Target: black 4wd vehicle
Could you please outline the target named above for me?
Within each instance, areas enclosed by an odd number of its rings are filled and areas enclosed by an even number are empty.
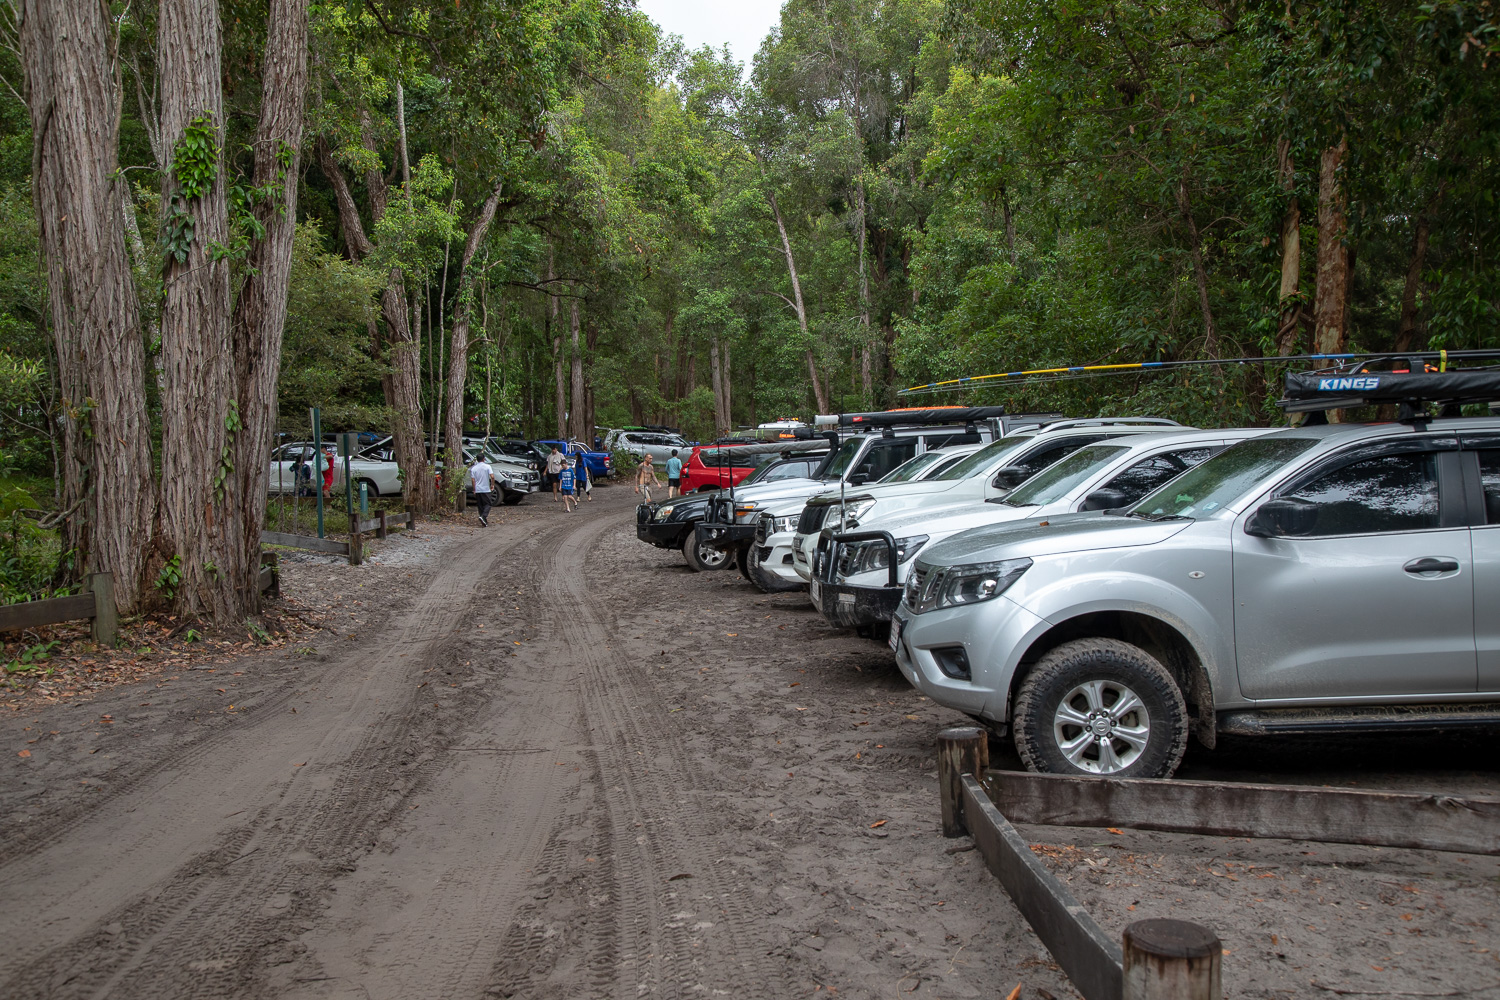
[[[637,538],[659,548],[681,550],[690,569],[697,571],[726,568],[733,563],[733,552],[697,544],[694,533],[695,526],[703,520],[710,501],[718,492],[700,492],[668,499],[643,503],[637,506]],[[749,475],[740,484],[810,477],[826,460],[826,453],[800,454],[765,465]],[[787,447],[806,449],[812,442],[799,442]]]

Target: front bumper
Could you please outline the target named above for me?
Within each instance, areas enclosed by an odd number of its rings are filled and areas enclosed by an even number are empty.
[[[1001,724],[1007,722],[1010,685],[1015,666],[1012,660],[1049,626],[1046,621],[1002,596],[980,604],[912,615],[909,609],[897,608],[891,623],[899,636],[895,650],[898,667],[912,685],[939,704]],[[952,678],[941,669],[932,650],[962,645],[970,666],[970,679]]]
[[[712,548],[725,549],[738,548],[754,540],[757,527],[753,524],[731,524],[700,522],[696,527],[696,544]]]
[[[637,507],[637,539],[657,547],[667,549],[676,549],[681,547],[683,539],[693,526],[693,522],[685,521],[653,521],[654,509],[648,504],[642,504]]]
[[[805,582],[795,570],[791,545],[793,536],[791,533],[779,533],[762,540],[757,537],[756,543],[759,553],[761,570],[779,578],[790,584],[800,584]]]
[[[903,587],[874,587],[809,581],[809,591],[813,603],[828,621],[840,627],[849,628],[866,627],[890,620],[901,602]]]

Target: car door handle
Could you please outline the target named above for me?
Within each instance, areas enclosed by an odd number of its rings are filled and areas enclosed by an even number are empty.
[[[1446,558],[1422,557],[1410,561],[1404,564],[1403,568],[1406,572],[1414,574],[1437,572],[1456,572],[1460,568],[1457,560]]]

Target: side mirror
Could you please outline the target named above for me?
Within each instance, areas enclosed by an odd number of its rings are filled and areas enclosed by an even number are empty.
[[[868,482],[869,477],[865,474],[853,474],[848,477],[847,484],[853,486],[861,486]]]
[[[1130,502],[1130,498],[1120,490],[1104,488],[1090,493],[1085,499],[1079,510],[1084,511],[1109,510],[1127,506]]]
[[[1008,466],[1002,468],[997,471],[992,482],[993,486],[1000,489],[1011,490],[1030,477],[1030,471],[1023,467]]]
[[[1268,501],[1259,508],[1246,525],[1246,533],[1258,537],[1294,537],[1310,535],[1315,530],[1319,506],[1308,501],[1289,497],[1284,497]]]

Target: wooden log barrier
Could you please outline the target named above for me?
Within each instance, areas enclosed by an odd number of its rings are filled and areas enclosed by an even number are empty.
[[[280,545],[288,547],[346,555],[349,551],[348,543],[331,539],[262,530],[260,538],[262,544]]]
[[[118,613],[114,597],[113,581],[112,574],[107,572],[89,573],[89,588],[94,600],[92,627],[92,637],[94,642],[103,645],[114,646],[118,632]]]
[[[988,734],[980,727],[954,727],[938,733],[937,742],[942,828],[943,835],[948,838],[962,837],[967,831],[964,820],[961,776],[967,773],[982,779],[988,769]]]
[[[376,531],[376,535],[377,539],[385,540],[388,536],[388,517],[386,511],[382,510],[378,512]]]
[[[1123,931],[1123,961],[1122,1000],[1223,1000],[1221,977],[1222,946],[1216,934],[1200,925],[1173,919],[1149,919],[1131,923]]]
[[[348,547],[348,563],[352,566],[358,566],[362,564],[362,558],[363,538],[361,530],[361,523],[357,511],[350,514],[349,538]]]
[[[996,804],[1011,821],[1028,824],[1091,827],[1122,827],[1217,836],[1290,839],[1500,855],[1500,799],[1321,787],[1151,779],[1119,779],[991,771],[986,778]]]
[[[964,816],[979,852],[1045,946],[1085,1000],[1122,1000],[1122,950],[1109,938],[1054,874],[1039,860],[1019,834],[995,806],[978,778],[964,774],[960,779],[963,796]]]

